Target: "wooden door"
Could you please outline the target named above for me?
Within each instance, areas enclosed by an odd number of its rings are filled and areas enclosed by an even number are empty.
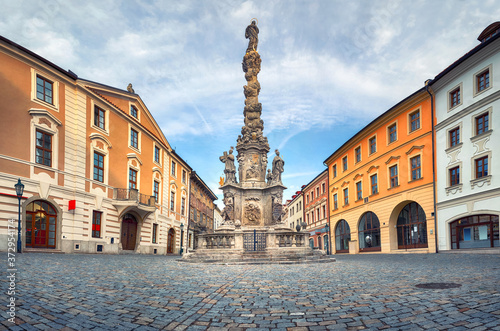
[[[125,218],[122,222],[122,249],[125,250],[135,250],[136,242],[137,227],[137,223],[135,219],[129,218]]]
[[[173,254],[174,252],[175,234],[175,232],[173,228],[171,228],[168,233],[167,244],[167,253],[169,254]]]
[[[31,202],[27,207],[26,216],[26,224],[25,235],[26,247],[41,248],[56,248],[56,237],[57,215],[54,208],[46,202],[40,201]]]

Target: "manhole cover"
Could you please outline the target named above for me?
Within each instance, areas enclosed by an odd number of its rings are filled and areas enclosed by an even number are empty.
[[[416,287],[420,288],[429,289],[444,289],[457,288],[462,286],[461,284],[453,283],[425,283],[421,284],[417,284]]]

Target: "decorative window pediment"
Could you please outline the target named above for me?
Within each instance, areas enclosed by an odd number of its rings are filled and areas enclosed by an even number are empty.
[[[409,151],[405,153],[408,155],[411,155],[409,154],[413,153],[414,150],[420,150],[424,148],[424,145],[420,145],[422,146],[415,146],[411,147]]]
[[[356,175],[353,179],[353,181],[355,181],[359,178],[363,176],[363,174],[356,174]]]
[[[374,165],[370,166],[370,167],[367,171],[367,173],[369,173],[373,171],[373,170],[377,170],[379,167],[380,166],[375,166]]]
[[[391,162],[399,159],[401,157],[399,156],[392,156],[384,163],[388,164],[391,163]]]
[[[343,187],[349,184],[349,181],[344,181],[341,185],[341,187]]]

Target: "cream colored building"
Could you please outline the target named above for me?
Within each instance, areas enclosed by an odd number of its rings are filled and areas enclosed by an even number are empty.
[[[0,85],[2,92],[0,131],[0,177],[0,250],[7,250],[8,219],[18,220],[18,200],[15,194],[14,186],[20,178],[25,187],[21,207],[23,250],[46,250],[91,253],[119,253],[125,251],[148,254],[179,254],[181,226],[187,227],[189,200],[189,184],[191,169],[183,159],[173,151],[144,101],[131,89],[119,89],[83,79],[5,38],[0,37]]]

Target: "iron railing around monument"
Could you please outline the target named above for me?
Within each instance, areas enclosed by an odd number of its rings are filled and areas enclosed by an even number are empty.
[[[156,202],[155,197],[150,195],[139,193],[137,189],[114,188],[114,199],[124,201],[131,201],[136,202],[142,205],[154,207]]]

